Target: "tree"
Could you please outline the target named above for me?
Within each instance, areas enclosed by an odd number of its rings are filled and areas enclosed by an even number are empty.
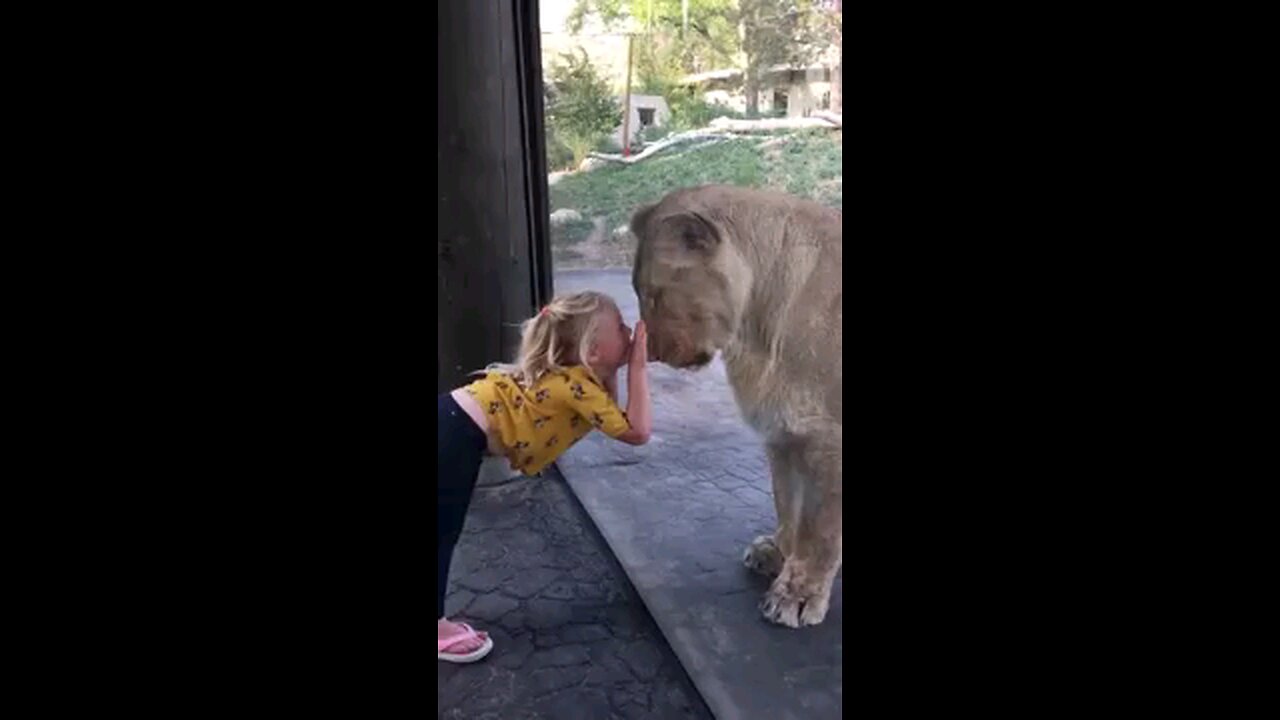
[[[629,25],[631,29],[643,33],[642,47],[663,44],[678,61],[681,70],[686,73],[703,71],[733,65],[740,48],[739,32],[734,20],[735,0],[579,0],[566,20],[567,29],[572,33],[580,33],[588,17],[596,17],[608,28],[616,31]]]
[[[611,91],[607,82],[590,63],[584,51],[580,50],[578,55],[567,53],[561,54],[561,61],[554,63],[551,69],[551,86],[545,93],[547,102],[546,117],[554,135],[572,150],[574,168],[578,167],[592,148],[620,124],[623,113]]]
[[[739,0],[737,19],[742,35],[742,52],[745,57],[744,86],[748,115],[758,114],[758,95],[765,73],[773,66],[806,66],[831,44],[831,37],[825,25],[826,14],[820,12],[814,0]]]
[[[630,22],[632,27],[645,33],[646,42],[640,56],[643,65],[647,52],[654,65],[668,70],[670,64],[658,58],[664,43],[673,48],[678,67],[685,73],[735,66],[743,69],[748,114],[757,114],[759,89],[767,69],[775,65],[807,64],[839,37],[831,33],[829,0],[578,0],[567,24],[571,32],[580,32],[588,16],[598,17],[607,27],[618,28]]]
[[[821,20],[820,27],[825,28],[830,38],[830,46],[836,50],[834,61],[830,68],[831,80],[830,108],[833,112],[842,113],[842,0],[820,0]]]

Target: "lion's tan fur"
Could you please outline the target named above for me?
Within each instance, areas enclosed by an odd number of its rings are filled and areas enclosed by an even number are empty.
[[[842,560],[842,212],[782,193],[724,186],[707,186],[676,191],[633,215],[632,229],[639,240],[633,281],[649,331],[652,358],[681,368],[705,364],[716,351],[721,351],[738,405],[748,423],[762,435],[769,460],[779,525],[774,535],[757,539],[746,551],[747,566],[776,577],[761,607],[767,618],[792,627],[819,623],[826,615],[831,586]]]

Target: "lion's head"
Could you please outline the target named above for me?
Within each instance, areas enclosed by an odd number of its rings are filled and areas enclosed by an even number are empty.
[[[677,191],[656,204],[639,209],[633,216],[631,228],[638,241],[633,273],[633,285],[640,303],[640,313],[648,328],[650,358],[678,368],[701,367],[709,363],[717,350],[724,348],[736,331],[743,301],[742,290],[749,281],[749,271],[729,242],[724,229],[706,208],[697,207],[687,194]]]

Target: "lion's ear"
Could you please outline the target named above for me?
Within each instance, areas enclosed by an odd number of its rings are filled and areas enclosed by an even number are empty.
[[[633,213],[630,225],[631,231],[635,237],[640,238],[644,229],[657,206],[657,203],[643,206]]]
[[[665,219],[666,229],[672,239],[680,242],[684,248],[690,251],[709,254],[715,251],[722,241],[721,237],[715,226],[705,217],[698,213],[690,211],[671,216]]]

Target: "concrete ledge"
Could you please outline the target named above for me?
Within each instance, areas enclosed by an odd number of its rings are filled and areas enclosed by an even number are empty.
[[[843,578],[837,578],[827,619],[819,626],[795,630],[768,624],[756,609],[768,582],[744,569],[740,557],[753,537],[773,532],[775,519],[767,465],[759,438],[742,422],[719,360],[695,374],[652,363],[649,368],[654,406],[654,432],[651,444],[636,449],[593,433],[566,453],[557,466],[601,533],[708,706],[718,719],[809,720],[840,717],[842,709]],[[610,293],[618,302],[630,325],[639,317],[627,270],[563,272],[556,277],[557,293],[590,288]]]

